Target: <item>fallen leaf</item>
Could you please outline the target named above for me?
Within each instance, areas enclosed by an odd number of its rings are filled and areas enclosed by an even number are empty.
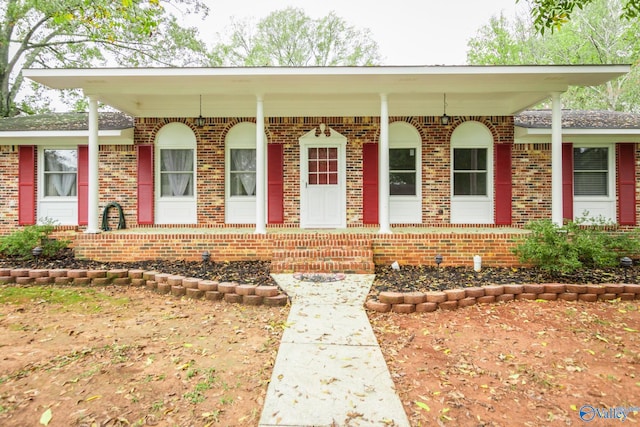
[[[43,412],[40,418],[40,424],[47,426],[50,422],[52,419],[52,412],[50,408]]]
[[[430,407],[426,404],[420,401],[415,401],[414,403],[419,407],[424,410],[428,412],[430,411]]]

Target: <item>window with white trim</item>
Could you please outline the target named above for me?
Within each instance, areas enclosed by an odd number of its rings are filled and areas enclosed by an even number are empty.
[[[389,153],[389,167],[390,171],[389,184],[390,195],[405,195],[416,196],[416,190],[417,157],[415,148],[390,148]]]
[[[43,156],[44,161],[43,168],[43,197],[77,197],[78,149],[43,149]]]
[[[609,178],[610,174],[609,169],[609,147],[574,147],[573,151],[574,165],[574,196],[601,196],[605,197],[609,196],[610,186]]]
[[[157,132],[155,144],[156,148],[155,155],[155,224],[197,224],[197,142],[196,137],[192,129],[184,123],[174,122],[165,125]]]
[[[454,196],[486,196],[488,192],[487,185],[488,166],[487,159],[487,148],[453,148],[453,192]]]
[[[421,151],[422,139],[416,128],[407,122],[397,121],[389,124],[389,221],[394,224],[416,224],[422,222],[421,171]]]
[[[451,136],[451,224],[494,224],[493,175],[493,135],[487,126],[477,121],[468,121],[457,126]]]
[[[241,122],[231,128],[225,138],[225,222],[232,224],[254,224],[256,220],[256,197],[257,177],[256,124],[251,122]]]

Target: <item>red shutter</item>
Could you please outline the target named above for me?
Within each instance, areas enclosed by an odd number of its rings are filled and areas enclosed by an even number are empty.
[[[268,150],[267,154],[268,158],[268,223],[284,223],[284,208],[283,204],[284,194],[284,175],[283,166],[284,156],[282,144],[268,144]]]
[[[30,225],[35,224],[35,206],[36,196],[35,192],[36,188],[35,173],[35,167],[36,153],[35,146],[19,146],[18,194],[18,225]]]
[[[510,225],[512,222],[512,163],[511,158],[512,148],[512,144],[495,144],[495,158],[496,162],[495,175],[495,223],[499,225]]]
[[[562,143],[562,194],[563,218],[569,220],[573,220],[573,143]]]
[[[374,143],[364,143],[362,155],[363,161],[363,224],[378,224],[378,149],[378,145]]]
[[[84,145],[78,147],[78,225],[88,225],[88,182],[89,178],[88,163],[88,146]]]
[[[138,224],[154,224],[154,183],[153,160],[154,146],[150,144],[137,145],[138,155],[138,182],[137,199],[138,207],[137,211],[138,215]]]
[[[618,197],[618,223],[621,225],[636,225],[636,186],[635,147],[635,143],[622,143],[617,145],[617,175]]]

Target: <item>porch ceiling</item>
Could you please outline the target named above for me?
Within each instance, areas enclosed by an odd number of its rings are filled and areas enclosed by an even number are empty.
[[[200,114],[200,94],[202,98],[202,115],[206,117],[253,117],[256,113],[256,97],[262,94],[264,101],[264,114],[268,117],[293,116],[378,116],[380,112],[380,94],[388,94],[390,115],[415,115],[434,116],[443,114],[443,96],[446,92],[447,115],[513,115],[549,97],[552,92],[563,92],[570,86],[587,86],[598,85],[627,73],[631,67],[627,65],[567,65],[563,66],[422,66],[400,67],[210,68],[62,69],[33,69],[24,71],[25,77],[55,89],[80,88],[87,94],[121,111],[136,117],[194,117]]]

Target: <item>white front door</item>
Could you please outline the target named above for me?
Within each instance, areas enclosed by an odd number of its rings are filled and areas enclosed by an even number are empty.
[[[301,155],[301,180],[300,184],[301,190],[301,205],[300,210],[302,228],[346,228],[345,143],[340,139],[331,141],[326,136],[319,140],[314,135],[313,139],[301,139],[300,151]]]

